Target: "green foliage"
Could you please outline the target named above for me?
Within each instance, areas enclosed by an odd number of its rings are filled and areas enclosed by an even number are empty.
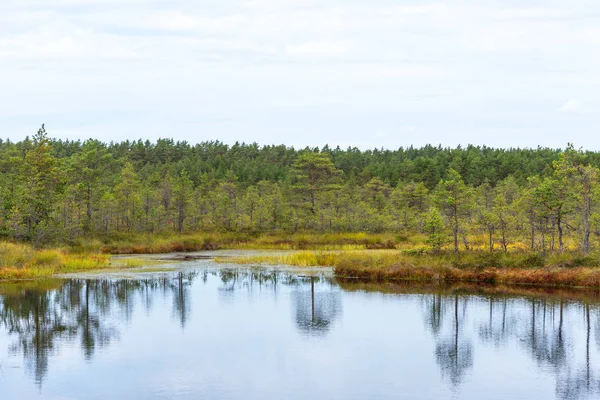
[[[302,201],[308,203],[308,208],[313,215],[317,214],[315,206],[317,199],[316,197],[319,192],[327,189],[332,177],[336,174],[337,171],[328,154],[324,153],[319,153],[307,152],[299,155],[292,167],[297,181],[296,186],[302,197]]]
[[[444,244],[446,240],[446,236],[444,232],[444,225],[441,214],[437,208],[431,208],[426,217],[424,226],[424,230],[427,234],[427,244],[430,245],[433,250],[439,252]]]
[[[437,203],[450,222],[453,235],[453,245],[455,254],[459,251],[459,235],[465,222],[470,216],[473,206],[473,190],[465,184],[460,174],[455,169],[449,169],[447,179],[440,181],[437,190]]]
[[[600,243],[599,173],[600,153],[576,151],[572,146],[564,150],[538,149],[495,149],[471,146],[453,149],[429,146],[394,150],[323,149],[309,148],[298,150],[283,146],[259,146],[255,144],[237,144],[229,146],[219,142],[206,142],[194,145],[162,139],[154,143],[138,141],[106,144],[95,140],[81,142],[50,140],[44,127],[33,137],[20,142],[0,141],[0,236],[29,241],[39,246],[45,244],[76,243],[79,238],[102,239],[124,233],[135,235],[184,235],[202,232],[252,234],[272,234],[284,238],[295,232],[348,234],[360,231],[376,235],[391,234],[391,240],[368,244],[373,248],[429,246],[433,250],[443,250],[446,244],[446,232],[453,237],[452,249],[456,252],[460,249],[512,252],[527,249],[544,254],[577,250],[585,254],[593,252]],[[395,236],[407,237],[402,243],[392,240]]]
[[[545,258],[540,254],[530,254],[523,257],[516,266],[531,268],[534,267],[543,267],[545,264]]]
[[[27,237],[35,242],[43,241],[43,231],[39,228],[50,220],[56,196],[59,189],[59,176],[58,161],[50,153],[50,142],[43,124],[34,137],[33,141],[26,151],[22,166],[24,186],[21,190],[20,212],[15,223],[18,231],[23,226]]]

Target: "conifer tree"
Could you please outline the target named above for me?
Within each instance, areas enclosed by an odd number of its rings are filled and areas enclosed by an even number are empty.
[[[440,181],[437,190],[437,202],[439,206],[449,220],[453,236],[453,244],[454,252],[458,254],[459,248],[459,234],[465,219],[469,216],[473,206],[473,194],[471,189],[466,186],[460,174],[455,169],[449,169],[447,179]]]

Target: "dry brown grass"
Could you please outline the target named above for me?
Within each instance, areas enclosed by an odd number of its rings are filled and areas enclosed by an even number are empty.
[[[600,268],[597,267],[598,261],[592,257],[587,258],[574,254],[542,258],[534,254],[521,254],[495,255],[472,253],[457,256],[453,255],[394,256],[389,254],[382,256],[371,256],[346,254],[341,256],[335,265],[335,274],[339,276],[378,281],[408,280],[438,282],[474,282],[496,284],[556,286],[576,286],[600,288]]]
[[[392,281],[413,281],[442,283],[449,282],[471,282],[497,284],[555,286],[578,286],[600,288],[600,259],[575,253],[556,254],[545,257],[532,253],[507,253],[467,252],[456,255],[452,253],[434,254],[393,250],[352,250],[350,251],[305,251],[274,255],[263,255],[217,260],[245,264],[261,264],[292,265],[304,267],[325,266],[334,267],[336,276],[377,282]]]

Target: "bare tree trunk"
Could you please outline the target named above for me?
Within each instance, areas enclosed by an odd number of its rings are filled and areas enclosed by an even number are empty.
[[[507,247],[506,232],[506,228],[504,222],[502,225],[502,243],[503,249],[506,254],[507,251]]]
[[[590,226],[591,204],[592,206],[591,191],[591,183],[586,179],[584,186],[584,199],[583,222],[583,249],[586,254],[588,254],[590,250],[590,237],[591,231]]]
[[[560,252],[564,252],[563,232],[562,219],[562,209],[558,212],[557,219],[558,238],[559,244],[559,248]]]
[[[531,250],[534,250],[535,246],[535,221],[533,217],[533,215],[530,219],[530,235],[531,245],[530,243]]]
[[[458,211],[455,203],[453,208],[453,212],[454,224],[453,228],[454,242],[454,252],[457,253],[459,252],[458,237],[459,224],[458,223]]]

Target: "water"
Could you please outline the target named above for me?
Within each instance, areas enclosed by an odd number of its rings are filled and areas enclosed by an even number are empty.
[[[589,292],[509,293],[488,289],[402,285],[378,285],[334,281],[329,270],[305,271],[270,268],[250,268],[216,264],[208,259],[170,265],[166,271],[119,274],[81,275],[58,280],[0,286],[0,399],[449,399],[600,399],[600,309],[597,296]]]

